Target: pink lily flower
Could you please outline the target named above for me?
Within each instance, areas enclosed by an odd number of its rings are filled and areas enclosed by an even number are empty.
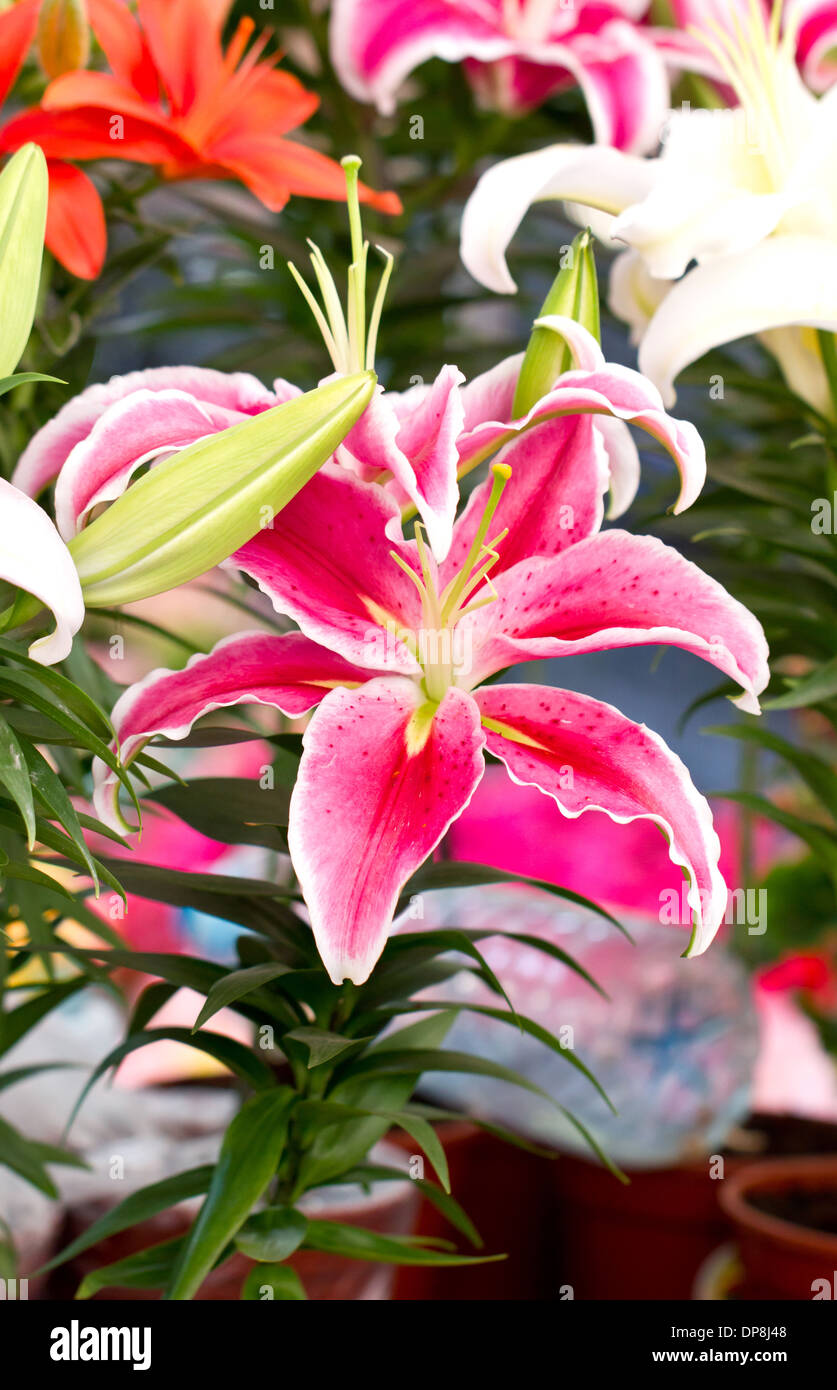
[[[539,787],[571,819],[597,807],[621,824],[642,816],[661,826],[672,860],[688,873],[694,922],[690,953],[705,951],[722,919],[727,899],[710,809],[681,762],[654,733],[601,702],[564,690],[530,684],[489,684],[491,677],[515,663],[640,644],[669,643],[701,655],[742,687],[741,707],[754,711],[768,678],[766,642],[758,621],[711,578],[658,540],[601,528],[609,476],[591,415],[546,419],[530,431],[515,430],[455,523],[450,549],[441,564],[431,555],[418,522],[413,540],[404,539],[398,502],[389,490],[331,462],[230,562],[250,576],[300,631],[284,636],[247,632],[227,639],[180,671],[157,670],[123,693],[112,714],[123,759],[128,763],[156,733],[180,739],[206,711],[243,703],[271,704],[293,718],[313,710],[290,808],[289,845],[321,956],[334,983],[366,980],[386,942],[400,892],[469,802],[484,773],[484,749],[503,761],[513,781]],[[119,824],[118,789],[104,765],[95,767],[95,804],[102,819]],[[464,411],[472,433],[503,441],[494,421],[478,426],[473,396]]]
[[[557,455],[597,451],[610,486],[610,516],[620,515],[632,500],[639,482],[639,457],[627,424],[645,429],[670,452],[681,474],[681,489],[673,510],[680,513],[697,498],[705,480],[705,450],[695,427],[666,415],[657,389],[636,371],[606,362],[596,341],[578,323],[557,318],[540,321],[554,327],[569,343],[575,363],[522,419],[512,418],[512,404],[523,355],[514,355],[466,385],[457,367],[444,366],[433,384],[401,392],[379,392],[337,451],[336,461],[363,480],[379,484],[408,516],[417,512],[424,524],[435,560],[444,561],[451,547],[461,478],[503,447],[519,439],[538,461],[535,466],[547,477]],[[136,372],[87,389],[61,409],[33,438],[14,471],[14,484],[34,497],[56,477],[55,504],[57,527],[66,540],[79,532],[92,508],[123,493],[137,468],[300,393],[296,385],[277,379],[271,391],[247,373],[225,374],[208,369],[177,367]],[[562,525],[570,532],[587,521],[564,512]],[[592,436],[578,425],[580,414],[594,417]],[[549,433],[539,427],[549,419],[556,422]]]
[[[752,20],[754,9],[761,12],[765,22],[769,22],[774,9],[773,0],[670,0],[678,30],[657,29],[657,45],[669,60],[714,79],[724,85],[725,75],[695,31],[717,33],[719,29],[734,38],[736,28],[745,29]],[[782,28],[794,27],[796,59],[804,80],[813,91],[823,94],[837,79],[837,0],[786,0],[781,15]]]
[[[570,6],[560,0],[410,0],[333,0],[330,32],[332,61],[346,89],[359,100],[372,101],[387,115],[395,109],[398,88],[413,70],[432,57],[466,64],[467,75],[486,103],[516,113],[536,106],[561,89],[577,83],[585,96],[597,141],[641,153],[656,146],[669,102],[669,85],[664,59],[655,43],[653,31],[638,24],[649,8],[648,0],[578,0]]]

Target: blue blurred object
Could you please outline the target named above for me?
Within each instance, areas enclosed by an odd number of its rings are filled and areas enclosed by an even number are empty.
[[[540,936],[570,953],[611,997],[606,1000],[572,969],[524,944],[496,937],[480,946],[518,1011],[552,1031],[564,1048],[582,1060],[603,1087],[618,1112],[614,1117],[587,1078],[545,1045],[510,1025],[463,1010],[448,1035],[447,1045],[511,1067],[548,1093],[586,1126],[615,1161],[631,1167],[656,1167],[716,1151],[747,1113],[758,1040],[756,1018],[746,972],[718,941],[700,958],[681,958],[682,937],[652,919],[624,919],[634,945],[600,916],[533,889],[498,884],[490,888],[449,890],[429,896],[431,926],[492,929]],[[500,1123],[533,1140],[590,1156],[585,1141],[555,1105],[524,1090],[490,1078],[443,1073],[426,1076],[421,1089],[439,1103]],[[432,991],[454,1003],[504,1005],[473,973],[463,972],[445,989]]]

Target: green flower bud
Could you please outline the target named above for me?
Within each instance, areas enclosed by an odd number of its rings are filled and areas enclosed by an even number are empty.
[[[572,244],[566,265],[562,266],[537,317],[560,315],[577,321],[600,341],[599,297],[592,234],[587,228],[578,234]],[[531,334],[517,383],[512,412],[514,419],[522,417],[550,390],[559,376],[571,367],[570,347],[551,329],[535,327]]]
[[[374,372],[362,372],[332,380],[319,388],[191,445],[145,474],[69,544],[81,582],[87,607],[119,605],[152,596],[195,579],[223,561],[266,526],[328,459],[370,403],[376,384]]]
[[[0,173],[0,380],[13,373],[27,344],[35,314],[40,277],[47,209],[48,182],[46,161],[40,147],[28,143],[17,151]]]

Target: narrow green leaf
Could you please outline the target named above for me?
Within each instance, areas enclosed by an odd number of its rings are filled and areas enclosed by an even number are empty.
[[[506,1259],[506,1254],[486,1256],[466,1256],[423,1248],[412,1243],[409,1237],[385,1236],[366,1229],[342,1223],[311,1220],[309,1224],[304,1248],[314,1249],[329,1253],[372,1262],[412,1266],[464,1266],[496,1262]]]
[[[36,833],[36,820],[32,785],[24,752],[19,739],[0,713],[0,782],[6,787],[19,810],[24,823],[28,847],[30,851],[34,848]]]
[[[79,1236],[37,1271],[39,1276],[67,1262],[86,1250],[122,1231],[138,1225],[181,1202],[203,1194],[208,1190],[214,1171],[213,1165],[206,1165],[176,1175],[147,1186],[131,1194],[93,1223]]]
[[[283,1087],[254,1097],[244,1105],[228,1127],[206,1200],[190,1233],[169,1284],[166,1297],[174,1301],[188,1300],[194,1295],[216,1258],[245,1222],[276,1171],[286,1139],[294,1093],[289,1088]]]

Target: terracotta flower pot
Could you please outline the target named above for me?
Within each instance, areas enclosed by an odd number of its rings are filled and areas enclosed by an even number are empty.
[[[537,1300],[550,1297],[548,1270],[551,1262],[549,1249],[552,1160],[529,1153],[503,1141],[464,1121],[441,1124],[437,1129],[449,1163],[452,1194],[468,1214],[483,1239],[485,1254],[505,1253],[509,1257],[502,1262],[458,1268],[402,1267],[397,1271],[394,1298],[401,1300],[494,1300],[501,1301]],[[450,1226],[432,1204],[423,1200],[414,1232],[450,1240],[464,1253],[477,1255],[460,1232]],[[389,1137],[409,1152],[414,1152],[414,1142],[400,1133]]]
[[[817,1152],[837,1154],[837,1125],[790,1115],[758,1114],[750,1118],[741,1135],[742,1147],[732,1147],[724,1153],[723,1177],[712,1177],[709,1157],[667,1168],[629,1170],[630,1186],[620,1185],[602,1166],[574,1156],[563,1155],[553,1169],[558,1201],[558,1220],[554,1259],[553,1287],[571,1286],[575,1298],[602,1300],[641,1300],[690,1299],[698,1271],[711,1252],[730,1238],[729,1222],[723,1198],[740,1173],[753,1165],[757,1155]]]
[[[837,1297],[837,1156],[771,1159],[743,1168],[720,1192],[721,1205],[735,1229],[740,1255],[746,1274],[746,1283],[740,1294],[751,1298],[805,1300]]]

